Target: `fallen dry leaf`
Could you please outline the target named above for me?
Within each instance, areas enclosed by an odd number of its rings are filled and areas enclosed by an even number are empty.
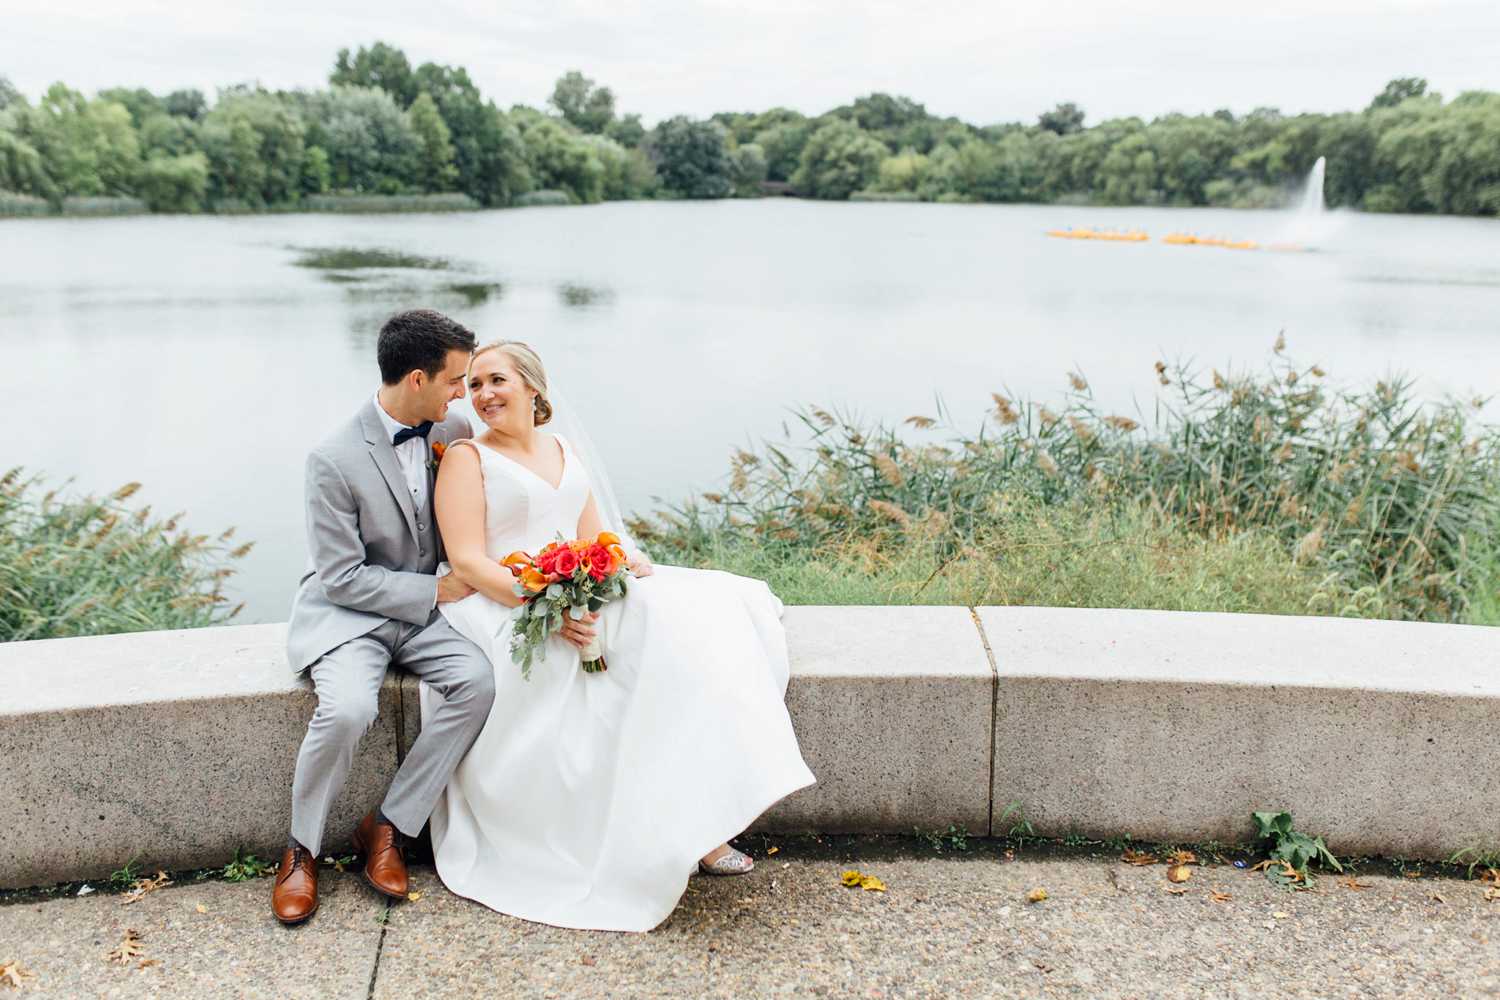
[[[1210,893],[1210,899],[1215,902],[1226,902],[1231,900],[1232,896],[1228,893],[1216,891]]]
[[[858,886],[863,878],[862,874],[856,870],[845,870],[841,876],[841,881],[844,886],[849,887]]]
[[[208,910],[204,904],[200,903],[195,906],[196,912],[200,914],[207,914]]]
[[[122,905],[129,905],[137,902],[148,894],[172,883],[166,872],[161,870],[153,878],[136,880],[131,890],[125,897]]]
[[[1179,883],[1187,881],[1191,876],[1191,870],[1184,864],[1179,863],[1174,865],[1168,869],[1167,874],[1168,880],[1174,883]]]
[[[1409,870],[1402,873],[1404,877],[1411,879],[1418,879],[1422,877],[1422,871],[1415,871]]]
[[[1500,887],[1493,886],[1485,889],[1483,897],[1486,901],[1495,901],[1500,900]]]
[[[18,962],[5,962],[0,964],[0,984],[12,988],[19,989],[23,987],[25,980],[34,979],[35,975],[22,967]]]
[[[873,876],[866,875],[860,881],[860,887],[868,891],[885,892],[887,887],[881,880]]]
[[[137,968],[142,970],[151,967],[159,966],[161,963],[159,959],[145,958],[138,963]]]
[[[1372,887],[1372,884],[1358,881],[1356,876],[1350,875],[1349,877],[1341,881],[1341,884],[1352,890],[1360,890]]]
[[[1146,866],[1155,864],[1158,860],[1156,856],[1146,852],[1133,849],[1128,849],[1121,855],[1121,860],[1129,864],[1137,866]]]
[[[772,846],[767,849],[767,856],[773,855],[779,852],[780,848],[776,846]]]
[[[1187,892],[1186,888],[1169,886],[1164,889],[1169,894],[1176,896],[1182,896]]]
[[[1430,893],[1431,901],[1439,903],[1445,903],[1446,901],[1443,896],[1436,892]]]
[[[414,903],[419,902],[422,897],[422,891],[414,890],[408,892],[407,897],[408,901]]]
[[[1038,903],[1049,898],[1047,891],[1040,887],[1032,890],[1027,894],[1026,899],[1028,903]]]
[[[1483,883],[1494,884],[1500,885],[1500,869],[1492,868],[1488,868],[1481,873],[1478,880]]]
[[[1172,865],[1180,865],[1193,864],[1199,862],[1196,856],[1192,851],[1184,850],[1178,850],[1172,854],[1168,860]]]
[[[140,958],[144,957],[139,933],[133,929],[127,929],[119,945],[107,955],[109,960],[123,964],[128,964]]]

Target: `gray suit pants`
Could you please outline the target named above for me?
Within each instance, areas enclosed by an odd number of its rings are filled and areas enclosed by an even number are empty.
[[[451,774],[484,725],[494,698],[493,665],[479,648],[455,632],[436,609],[424,628],[393,620],[330,651],[308,668],[319,701],[297,759],[292,786],[292,836],[316,856],[320,854],[326,818],[348,775],[358,741],[377,718],[379,691],[389,665],[402,666],[435,688],[444,699],[409,750],[380,807],[388,819],[407,836],[416,836],[428,819]]]

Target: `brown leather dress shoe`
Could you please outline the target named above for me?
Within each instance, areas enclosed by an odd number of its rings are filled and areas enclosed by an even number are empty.
[[[402,835],[392,824],[379,822],[376,813],[372,811],[361,821],[354,834],[354,844],[356,851],[365,856],[363,873],[366,881],[379,892],[393,899],[405,899],[408,891],[408,875],[404,856]]]
[[[278,920],[287,925],[299,924],[309,918],[318,907],[317,861],[307,850],[298,845],[286,849],[275,878],[272,897],[273,913]]]

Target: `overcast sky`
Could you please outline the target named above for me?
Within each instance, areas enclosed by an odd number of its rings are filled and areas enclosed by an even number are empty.
[[[383,40],[404,49],[414,65],[427,60],[467,67],[482,91],[502,106],[544,103],[557,76],[574,67],[614,89],[620,111],[639,111],[649,123],[680,112],[700,117],[719,110],[760,110],[780,105],[815,114],[875,90],[911,96],[934,112],[978,123],[1033,119],[1038,112],[1066,99],[1084,106],[1091,124],[1107,117],[1276,106],[1288,112],[1360,109],[1393,76],[1423,76],[1448,98],[1465,89],[1500,89],[1500,0],[1267,0],[1229,5],[1206,0],[1031,0],[1027,3],[749,0],[703,2],[582,0],[506,4],[461,0],[412,2],[329,0],[4,0],[0,17],[0,71],[33,99],[56,79],[89,92],[112,85],[146,86],[156,91],[198,86],[211,96],[218,85],[255,79],[271,89],[324,86],[337,49]]]

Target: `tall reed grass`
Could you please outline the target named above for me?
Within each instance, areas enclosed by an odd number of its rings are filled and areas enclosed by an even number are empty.
[[[229,565],[250,551],[250,543],[232,547],[233,528],[214,538],[190,534],[179,527],[182,514],[165,520],[152,518],[149,507],[131,511],[123,504],[140,486],[133,483],[103,497],[63,498],[55,490],[42,493],[40,481],[15,467],[0,477],[0,641],[8,641],[214,625],[228,622],[241,608],[230,606],[222,588],[233,572]]]
[[[1330,387],[1322,369],[1290,362],[1279,339],[1271,361],[1258,373],[1222,374],[1157,363],[1158,393],[1151,416],[1103,413],[1082,375],[1070,374],[1071,392],[1051,407],[995,394],[989,419],[975,434],[957,434],[943,415],[911,417],[908,430],[860,422],[816,407],[797,412],[804,438],[735,453],[725,488],[636,522],[632,527],[671,557],[709,565],[718,554],[750,548],[787,566],[810,558],[834,563],[865,551],[870,566],[888,571],[894,554],[920,550],[939,578],[976,556],[1022,564],[1020,541],[997,530],[1000,506],[1020,501],[1032,513],[1036,531],[1069,508],[1152,517],[1162,531],[1186,532],[1211,542],[1247,544],[1271,563],[1289,560],[1314,587],[1294,590],[1303,612],[1452,621],[1471,619],[1484,592],[1486,545],[1500,526],[1500,434],[1476,419],[1477,402],[1418,403],[1408,382],[1392,381],[1354,392]],[[923,443],[935,429],[950,434],[947,441]],[[1097,530],[1075,521],[1086,538]]]

